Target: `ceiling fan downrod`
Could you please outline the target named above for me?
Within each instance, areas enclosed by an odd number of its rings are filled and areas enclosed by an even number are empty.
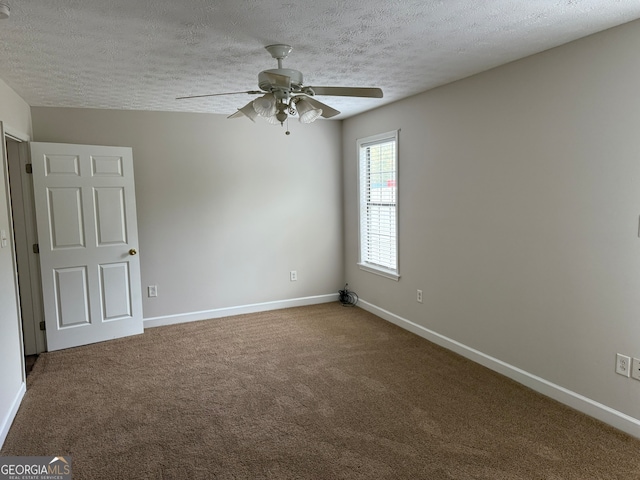
[[[270,45],[264,48],[270,53],[272,57],[276,59],[278,63],[278,69],[282,69],[282,60],[288,56],[293,49],[290,45],[280,44]]]

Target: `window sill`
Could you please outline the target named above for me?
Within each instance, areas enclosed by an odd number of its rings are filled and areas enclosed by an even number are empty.
[[[360,269],[383,277],[388,278],[395,281],[399,281],[400,276],[397,272],[380,267],[376,267],[369,264],[357,263]]]

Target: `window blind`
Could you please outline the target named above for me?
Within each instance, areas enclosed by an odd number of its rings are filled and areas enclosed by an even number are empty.
[[[360,227],[361,264],[376,267],[397,272],[397,192],[397,142],[396,131],[391,135],[371,141],[361,141],[360,148]]]

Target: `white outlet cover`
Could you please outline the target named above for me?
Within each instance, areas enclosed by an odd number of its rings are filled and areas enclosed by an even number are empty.
[[[631,373],[631,377],[635,379],[640,381],[640,358],[633,358],[632,361]]]
[[[617,353],[616,358],[616,373],[630,378],[631,368],[631,357]]]

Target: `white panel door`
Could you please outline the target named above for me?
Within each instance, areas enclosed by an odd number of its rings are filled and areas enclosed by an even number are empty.
[[[142,333],[142,303],[139,258],[137,254],[137,227],[132,152],[131,148],[31,142],[31,153],[35,204],[41,267],[47,342],[48,351],[57,350]]]

